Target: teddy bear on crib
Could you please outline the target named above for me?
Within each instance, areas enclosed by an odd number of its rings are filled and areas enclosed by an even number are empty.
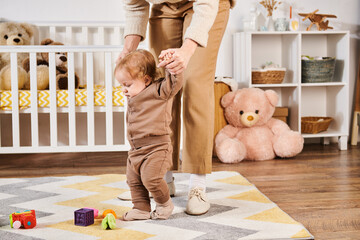
[[[13,46],[26,45],[30,45],[34,33],[34,29],[32,25],[26,23],[8,22],[0,23],[0,45]],[[10,53],[6,53],[2,52],[4,53],[0,53],[0,89],[5,90],[11,90],[11,74],[10,57]],[[18,88],[21,89],[29,82],[29,76],[26,70],[22,68],[22,63],[24,59],[28,57],[28,53],[17,53],[18,71]]]
[[[221,103],[225,110],[225,116],[229,124],[224,127],[216,136],[215,141],[215,149],[220,160],[225,163],[236,163],[244,160],[269,160],[278,156],[283,158],[292,157],[296,155],[302,151],[304,140],[300,133],[290,130],[287,124],[280,120],[272,118],[278,99],[278,95],[272,90],[263,90],[256,88],[246,88],[225,94],[221,100]]]
[[[67,58],[67,54],[64,52],[55,52],[56,75],[56,89],[68,89],[68,77]],[[38,58],[37,60],[38,70],[41,66],[49,68],[49,54],[45,52],[41,53],[41,58]],[[49,78],[46,79],[46,75],[38,74],[38,89],[45,89],[43,88],[39,88],[39,82],[43,86],[47,84],[47,89],[49,84]],[[41,45],[65,45],[62,43],[53,41],[53,40],[48,38],[41,41]],[[75,73],[74,79],[75,83],[75,88],[79,88],[80,81],[78,75]],[[25,59],[23,63],[24,68],[29,72],[29,59]]]

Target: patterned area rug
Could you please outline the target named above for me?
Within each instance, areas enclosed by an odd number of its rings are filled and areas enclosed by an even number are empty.
[[[293,219],[265,196],[252,184],[239,174],[235,172],[215,172],[207,176],[207,194],[211,203],[211,208],[208,213],[201,216],[190,216],[184,213],[187,198],[188,174],[180,173],[175,173],[176,195],[173,199],[175,207],[173,214],[168,220],[152,220],[128,222],[117,220],[117,230],[101,230],[101,217],[98,217],[93,225],[83,227],[74,225],[74,211],[80,208],[89,207],[99,209],[100,214],[106,209],[113,209],[119,217],[131,208],[131,202],[118,200],[116,196],[128,189],[125,175],[110,175],[26,178],[12,178],[0,179],[0,239],[19,239],[23,240],[32,239],[90,240],[99,239],[107,240],[112,239],[132,240],[143,239],[177,239],[181,240],[194,239],[224,239],[228,240],[237,239],[314,239],[312,235],[299,223]],[[10,227],[8,214],[18,211],[23,211],[28,209],[35,209],[37,217],[37,226],[32,229],[15,229]]]

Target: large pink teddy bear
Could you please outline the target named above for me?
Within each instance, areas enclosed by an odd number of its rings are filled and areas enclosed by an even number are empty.
[[[285,122],[272,118],[278,100],[278,96],[275,91],[271,90],[264,91],[257,88],[246,88],[225,94],[221,99],[221,103],[225,110],[225,116],[229,124],[219,131],[215,139],[215,146],[217,155],[220,160],[225,163],[236,163],[244,160],[267,160],[275,158],[277,156],[284,158],[293,157],[302,151],[304,140],[300,133],[291,130]]]

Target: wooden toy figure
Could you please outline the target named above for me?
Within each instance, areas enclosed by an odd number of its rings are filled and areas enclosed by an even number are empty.
[[[337,16],[336,15],[324,14],[318,14],[316,13],[320,10],[318,9],[310,13],[297,13],[301,16],[305,18],[301,19],[304,21],[307,19],[308,19],[312,22],[311,23],[307,28],[306,30],[309,31],[314,23],[316,25],[318,30],[321,31],[319,30],[333,29],[333,27],[328,26],[329,22],[328,20],[324,22],[325,18],[337,18]]]

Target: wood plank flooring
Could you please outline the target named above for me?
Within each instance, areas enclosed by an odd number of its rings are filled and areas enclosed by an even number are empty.
[[[291,159],[278,159],[269,161],[257,162],[246,161],[236,164],[223,164],[217,159],[213,158],[213,171],[237,171],[258,187],[262,192],[296,220],[300,222],[318,239],[360,239],[360,147],[349,146],[348,151],[339,151],[336,145],[327,145],[314,144],[306,145],[302,153]],[[123,152],[117,153],[66,153],[44,154],[0,154],[0,177],[30,177],[68,175],[89,175],[109,173],[125,173],[125,169],[127,153]]]

